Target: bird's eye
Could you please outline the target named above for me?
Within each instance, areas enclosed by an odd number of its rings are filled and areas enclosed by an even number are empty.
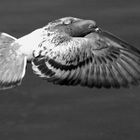
[[[74,21],[72,19],[68,19],[64,21],[63,20],[63,24],[68,25],[72,23]]]

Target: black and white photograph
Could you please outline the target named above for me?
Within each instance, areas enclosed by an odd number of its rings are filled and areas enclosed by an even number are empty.
[[[1,0],[0,3],[0,140],[140,140],[140,0],[59,0]]]

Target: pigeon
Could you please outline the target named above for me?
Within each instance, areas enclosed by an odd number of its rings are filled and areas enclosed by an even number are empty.
[[[32,64],[32,68],[35,74],[49,82],[56,84],[70,86],[80,85],[85,87],[94,88],[111,88],[130,87],[130,85],[139,85],[140,77],[140,50],[110,33],[98,27],[94,20],[89,20],[72,17],[65,17],[50,22],[45,26],[41,28],[37,29],[30,33],[18,39],[6,33],[0,33],[0,89],[8,89],[20,85],[25,74],[27,62],[29,62]]]

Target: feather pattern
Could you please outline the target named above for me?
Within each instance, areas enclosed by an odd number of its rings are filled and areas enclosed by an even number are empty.
[[[131,84],[135,85],[139,82],[140,78],[140,54],[138,50],[129,46],[120,40],[110,34],[105,32],[99,34],[95,33],[91,33],[91,34],[82,38],[72,38],[67,42],[62,43],[55,47],[50,51],[46,52],[45,56],[40,56],[36,57],[33,61],[33,67],[34,71],[39,71],[38,74],[42,76],[42,73],[44,78],[45,76],[47,80],[52,82],[56,84],[67,85],[75,85],[79,84],[83,86],[94,87],[100,88],[103,87],[107,88],[114,87],[114,88],[127,87]],[[46,46],[47,42],[44,42],[42,45]]]
[[[40,51],[32,62],[33,66],[33,69],[39,76],[44,77],[50,82],[53,82],[54,84],[67,85],[79,85],[83,86],[101,88],[101,87],[108,88],[112,88],[129,87],[130,84],[137,85],[140,80],[140,51],[136,48],[121,40],[110,33],[105,31],[100,32],[92,32],[88,34],[83,37],[73,37],[67,34],[60,34],[55,32],[51,38],[52,39],[47,39],[43,41],[41,45],[42,50],[41,54]]]

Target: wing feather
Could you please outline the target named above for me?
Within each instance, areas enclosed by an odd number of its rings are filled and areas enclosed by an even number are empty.
[[[131,84],[136,85],[139,83],[140,77],[140,51],[136,48],[123,41],[118,38],[107,32],[102,32],[100,33],[92,33],[84,37],[79,38],[74,36],[70,41],[59,44],[57,47],[54,47],[44,55],[40,55],[33,60],[33,68],[36,73],[43,77],[45,76],[47,80],[56,84],[67,85],[75,85],[79,84],[83,86],[102,88],[101,87],[107,88],[114,87],[114,88],[127,87]]]

